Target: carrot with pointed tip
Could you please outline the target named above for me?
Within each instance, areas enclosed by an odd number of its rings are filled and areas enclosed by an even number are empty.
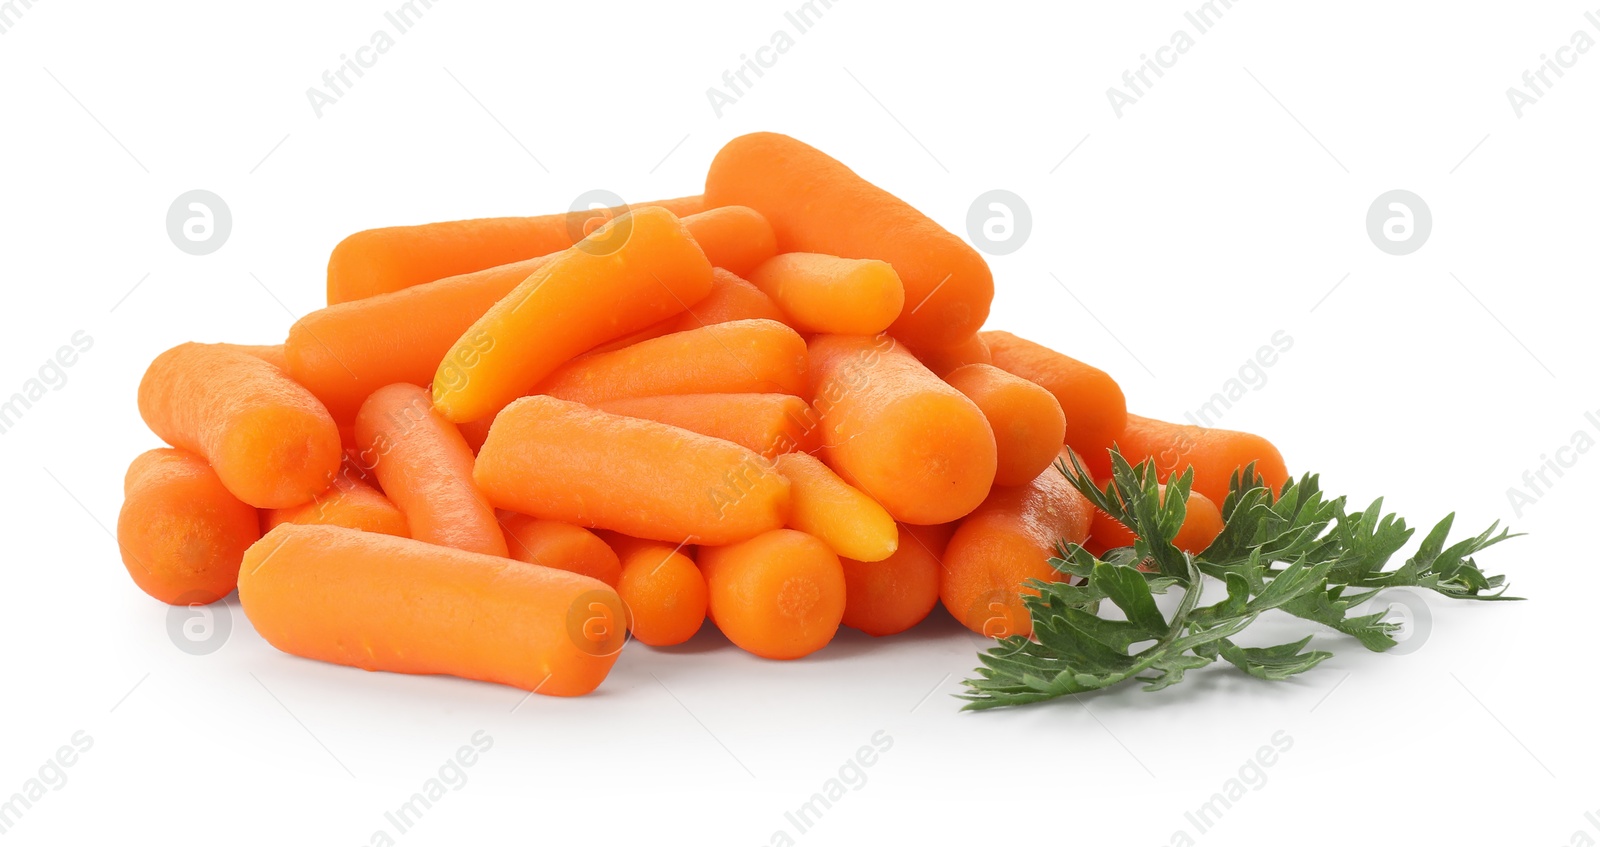
[[[124,479],[124,500],[117,521],[117,540],[122,561],[139,589],[167,604],[210,604],[233,591],[243,555],[261,534],[256,510],[237,499],[202,458],[183,449],[157,448],[142,454],[132,461]]]
[[[1059,403],[1049,391],[1034,383],[989,365],[973,364],[960,367],[945,375],[946,382],[973,400],[990,424],[996,439],[997,467],[994,484],[1004,486],[1026,484],[1056,461],[1065,435],[1066,421]]]
[[[621,565],[617,553],[593,531],[569,523],[540,519],[512,512],[501,512],[500,520],[511,556],[521,561],[589,576],[615,588],[621,576]]]
[[[760,657],[783,660],[800,658],[826,646],[836,634],[846,603],[846,587],[841,564],[836,554],[821,540],[794,529],[776,529],[735,544],[700,548],[699,561],[708,589],[708,604],[713,622],[735,645]]]
[[[841,557],[846,584],[846,604],[841,623],[876,637],[891,635],[907,630],[924,620],[938,603],[943,554],[955,527],[954,523],[925,526],[903,524],[899,526],[899,544],[895,552],[882,561],[866,562]]]
[[[1273,491],[1280,489],[1290,477],[1279,449],[1264,438],[1249,433],[1166,422],[1129,414],[1123,430],[1114,440],[1129,462],[1136,464],[1146,459],[1154,459],[1159,482],[1165,483],[1173,475],[1191,466],[1195,469],[1191,489],[1202,494],[1215,503],[1225,502],[1233,474],[1251,463],[1256,464],[1256,471]]]
[[[706,617],[707,589],[705,578],[687,551],[686,545],[640,539],[607,531],[603,536],[615,551],[621,562],[621,575],[617,589],[627,610],[629,629],[635,639],[650,646],[673,646],[687,641],[699,631]]]
[[[815,449],[818,444],[815,414],[804,400],[793,395],[769,393],[741,393],[737,394],[700,394],[627,397],[593,403],[594,408],[615,414],[656,421],[735,443],[771,459],[785,453]]]
[[[262,510],[262,529],[269,530],[283,523],[334,525],[371,532],[409,537],[409,529],[405,515],[382,493],[356,476],[340,473],[329,488],[311,501],[296,507]]]
[[[791,509],[788,525],[821,539],[841,557],[868,562],[879,562],[894,553],[898,544],[899,532],[894,520],[884,508],[865,494],[842,479],[820,460],[806,453],[790,452],[775,458],[776,469],[789,480],[791,485]]]
[[[742,320],[702,327],[643,341],[628,348],[581,357],[554,371],[536,390],[540,393],[591,405],[621,398],[683,394],[733,393],[775,393],[799,395],[805,392],[807,368],[806,342],[793,330],[773,320]]]
[[[874,259],[850,259],[817,253],[790,252],[777,255],[762,263],[748,274],[749,281],[773,299],[788,317],[787,323],[804,333],[829,333],[853,335],[875,335],[884,331],[898,318],[905,303],[905,289],[890,263]]]
[[[986,331],[979,335],[989,346],[994,366],[1042,386],[1057,398],[1066,417],[1065,443],[1073,449],[1096,475],[1109,475],[1109,461],[1106,451],[1124,427],[1128,418],[1124,394],[1116,381],[1105,372],[1048,348],[1006,332]]]

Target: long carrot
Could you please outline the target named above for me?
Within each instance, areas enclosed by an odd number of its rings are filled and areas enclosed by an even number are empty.
[[[509,555],[506,541],[493,509],[473,482],[474,454],[454,426],[433,411],[426,389],[406,384],[396,384],[375,391],[357,414],[355,429],[362,455],[382,484],[384,492],[406,517],[412,538],[435,544],[499,556]]]
[[[986,331],[979,335],[988,345],[995,366],[1042,386],[1057,398],[1066,416],[1065,443],[1077,452],[1087,467],[1098,475],[1109,475],[1107,451],[1113,440],[1122,431],[1127,419],[1125,398],[1119,385],[1105,372],[1035,343],[1006,332]]]
[[[749,281],[773,299],[789,318],[788,323],[801,332],[872,335],[885,331],[900,315],[905,302],[905,290],[893,267],[886,262],[873,259],[849,259],[815,253],[782,253],[762,263],[748,274]]]
[[[841,623],[873,636],[892,635],[909,629],[924,620],[938,602],[943,553],[955,528],[954,523],[928,526],[900,525],[900,544],[893,554],[879,562],[865,562],[841,557],[846,584],[846,605]]]
[[[1183,522],[1172,543],[1180,550],[1197,555],[1205,550],[1223,530],[1223,521],[1219,508],[1212,500],[1199,492],[1191,490],[1185,504],[1186,510]],[[1126,526],[1098,508],[1094,511],[1088,538],[1082,545],[1090,552],[1100,557],[1113,548],[1134,546],[1137,536]],[[1158,487],[1161,499],[1165,500],[1167,488],[1163,485]]]
[[[800,395],[805,392],[807,368],[806,343],[793,329],[771,320],[743,320],[711,325],[643,341],[628,348],[581,357],[556,370],[536,388],[540,393],[591,404],[622,398],[679,394],[731,393],[776,393]]]
[[[711,291],[712,268],[679,220],[663,208],[649,207],[629,212],[608,223],[537,270],[468,329],[440,366],[433,380],[434,404],[447,419],[458,422],[481,418],[530,390],[560,364],[603,342],[631,333],[682,310]]]
[[[814,406],[822,418],[823,458],[842,478],[882,505],[899,522],[919,524],[943,523],[963,516],[982,502],[993,482],[996,468],[996,440],[981,411],[971,400],[936,377],[890,337],[815,336],[809,344]]]
[[[789,508],[789,483],[761,456],[735,444],[663,424],[605,413],[580,404],[540,395],[516,400],[499,413],[478,456],[474,476],[481,490],[499,507],[530,515],[616,531],[637,537],[664,541],[727,544],[782,526]]]
[[[635,333],[594,348],[589,354],[608,352],[630,346],[646,340],[711,325],[741,320],[762,319],[784,322],[788,319],[766,294],[744,279],[721,268],[714,268],[712,292],[679,315],[667,318]]]
[[[939,347],[961,342],[980,328],[988,314],[994,290],[991,272],[977,251],[908,204],[867,181],[836,160],[792,138],[772,133],[754,133],[731,140],[715,157],[706,179],[706,203],[713,205],[745,204],[762,213],[773,227],[780,252],[815,252],[850,258],[883,260],[891,264],[903,283],[905,310],[889,332],[914,346]]]
[[[540,519],[512,512],[501,512],[500,517],[510,555],[518,560],[577,573],[597,579],[615,588],[621,576],[621,565],[618,556],[608,544],[590,530],[569,523]]]
[[[123,563],[136,584],[149,595],[167,604],[209,604],[233,591],[244,551],[261,535],[256,510],[234,497],[201,457],[180,449],[160,448],[144,452],[131,463],[124,480],[124,500],[117,522],[117,539]]]
[[[847,483],[814,456],[799,451],[778,456],[775,460],[776,470],[790,480],[791,488],[791,509],[788,526],[819,538],[841,557],[870,562],[881,561],[894,553],[898,545],[899,529],[887,511],[865,494]]]
[[[332,525],[409,538],[409,529],[405,515],[383,493],[354,475],[340,472],[329,488],[311,501],[296,507],[262,510],[262,529],[269,530],[283,523]]]
[[[371,670],[416,674],[445,674],[509,685],[542,694],[568,696],[592,692],[609,672],[624,641],[624,609],[615,591],[597,580],[564,571],[408,539],[330,526],[281,524],[248,550],[239,574],[239,601],[257,632],[275,648],[298,656]]]
[[[606,220],[624,212],[624,207],[528,217],[487,218],[365,230],[347,237],[334,248],[328,262],[327,299],[330,305],[400,290],[410,286],[541,256],[565,249],[591,232],[593,222]],[[703,198],[694,196],[636,204],[632,207],[661,206],[681,217],[703,211]]]
[[[171,445],[199,454],[211,465],[231,493],[249,505],[264,508],[290,507],[309,501],[329,485],[338,470],[342,454],[338,428],[321,403],[280,369],[253,355],[225,345],[186,343],[160,354],[148,368],[138,389],[140,415],[155,434]]]
[[[1193,490],[1218,503],[1224,502],[1234,473],[1254,461],[1257,472],[1273,490],[1280,489],[1289,477],[1281,452],[1266,439],[1249,433],[1172,423],[1129,414],[1125,429],[1114,439],[1124,456],[1132,463],[1154,458],[1159,481],[1164,483],[1173,475],[1190,466],[1194,468]]]
[[[636,640],[651,646],[670,646],[683,643],[698,632],[706,617],[707,589],[705,578],[689,554],[686,545],[639,539],[607,531],[603,536],[620,557],[622,572],[617,589],[627,610],[629,629]]]
[[[666,395],[622,398],[592,403],[595,408],[615,414],[656,421],[735,443],[772,459],[786,452],[815,450],[819,443],[814,413],[804,400],[793,395],[769,393],[753,394],[708,394]]]
[[[776,241],[771,226],[758,211],[745,206],[724,206],[707,210],[684,217],[683,221],[713,266],[724,269],[739,276],[746,276],[751,270],[777,253]]]
[[[996,485],[1019,485],[1031,481],[1056,460],[1065,436],[1066,421],[1060,404],[1051,393],[1039,385],[989,365],[971,363],[951,371],[943,378],[952,386],[973,400],[990,424],[995,436],[997,451]]]
[[[711,619],[730,641],[746,651],[770,659],[796,659],[814,652],[831,641],[840,623],[846,602],[846,586],[841,565],[835,553],[819,539],[793,529],[777,529],[733,545],[700,548],[699,562],[706,578]]]

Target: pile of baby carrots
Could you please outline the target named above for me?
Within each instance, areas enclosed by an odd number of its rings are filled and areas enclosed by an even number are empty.
[[[701,195],[598,211],[395,227],[357,232],[335,247],[328,266],[327,307],[300,318],[280,346],[184,343],[158,356],[138,387],[140,415],[166,446],[140,455],[128,469],[117,537],[125,566],[140,589],[168,604],[212,604],[237,589],[244,613],[269,644],[295,655],[373,670],[458,675],[560,696],[588,693],[601,683],[628,640],[664,647],[692,638],[708,620],[736,646],[767,659],[798,659],[828,644],[842,624],[879,637],[907,631],[941,604],[962,624],[989,637],[1030,633],[1023,581],[1063,578],[1047,562],[1059,542],[1100,551],[1132,543],[1129,530],[1094,509],[1053,464],[1071,452],[1102,476],[1113,444],[1131,460],[1154,459],[1162,480],[1191,466],[1195,476],[1180,546],[1198,553],[1221,529],[1219,506],[1233,471],[1250,463],[1275,487],[1288,477],[1278,450],[1257,436],[1131,416],[1117,383],[1103,371],[1016,335],[983,329],[994,290],[990,268],[964,241],[822,152],[781,134],[736,137],[714,157]]]

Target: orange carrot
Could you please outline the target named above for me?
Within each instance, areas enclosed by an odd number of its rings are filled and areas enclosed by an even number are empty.
[[[1049,391],[1034,383],[989,365],[973,364],[960,367],[946,374],[945,380],[972,400],[984,414],[995,435],[997,455],[996,485],[1020,485],[1031,481],[1054,462],[1060,452],[1066,429],[1066,421],[1060,404]]]
[[[775,238],[770,225],[758,211],[744,206],[725,206],[711,209],[684,217],[683,222],[690,231],[712,265],[744,277],[754,268],[777,253]]]
[[[927,367],[937,375],[943,377],[957,368],[971,364],[993,364],[993,359],[989,347],[980,335],[974,334],[964,341],[947,347],[924,349],[912,349],[913,354]]]
[[[818,335],[809,344],[814,407],[822,417],[823,459],[845,480],[882,505],[899,522],[919,524],[943,523],[964,516],[983,501],[993,481],[996,468],[996,440],[980,409],[968,398],[936,377],[890,337]]]
[[[622,574],[617,589],[627,610],[629,627],[634,639],[651,646],[670,646],[683,643],[697,633],[706,618],[707,590],[705,578],[682,544],[643,540],[607,531],[603,536],[621,559]]]
[[[594,348],[590,354],[613,351],[668,334],[739,320],[762,319],[784,322],[787,318],[771,299],[748,281],[721,268],[714,268],[712,292],[679,315],[667,318],[635,333]]]
[[[342,454],[337,426],[318,399],[279,369],[258,357],[227,346],[185,343],[163,353],[150,365],[139,386],[138,403],[141,415],[153,432],[169,444],[198,454],[210,464],[232,494],[249,505],[267,509],[302,504],[328,487],[337,472]]]
[[[898,544],[898,528],[886,510],[865,494],[847,483],[814,456],[796,452],[777,456],[775,466],[791,483],[791,510],[788,526],[807,533],[823,541],[840,556],[867,562],[879,562],[894,553]]]
[[[480,451],[494,420],[494,415],[457,424],[457,428],[475,455]]]
[[[1105,372],[1007,332],[987,331],[980,334],[990,349],[995,366],[1043,387],[1056,397],[1066,416],[1065,443],[1077,452],[1088,468],[1098,475],[1109,475],[1109,462],[1106,451],[1123,428],[1127,418],[1125,398],[1118,384]]]
[[[275,648],[294,655],[371,670],[416,674],[445,674],[509,685],[547,695],[570,696],[592,692],[609,672],[624,642],[624,609],[616,592],[602,582],[580,575],[505,558],[340,527],[284,524],[271,531],[247,551],[239,577],[240,602],[256,631]]]
[[[347,237],[334,248],[328,263],[327,300],[330,305],[396,291],[415,285],[553,253],[569,247],[591,232],[594,224],[622,213],[626,206],[531,217],[488,218],[366,230]],[[661,206],[680,216],[704,211],[702,198],[695,196],[637,204],[632,207]]]
[[[397,384],[377,390],[362,407],[356,418],[356,434],[363,456],[381,482],[389,499],[405,514],[413,538],[435,544],[498,556],[508,556],[506,540],[492,508],[473,482],[474,454],[454,426],[433,411],[427,391],[415,385]]]
[[[339,473],[329,488],[311,501],[296,507],[262,510],[262,528],[269,530],[283,523],[332,525],[409,538],[409,529],[405,515],[377,489],[351,474]]]
[[[733,545],[701,548],[698,558],[706,579],[712,620],[731,642],[750,653],[770,659],[796,659],[824,647],[835,635],[846,605],[846,586],[839,558],[825,543],[805,533],[790,529],[777,529]]]
[[[581,357],[556,370],[537,387],[540,393],[590,404],[621,398],[680,394],[735,393],[762,393],[803,394],[806,386],[807,359],[805,342],[793,329],[771,320],[741,320],[693,329],[643,341],[628,348]]]
[[[1129,414],[1125,428],[1115,440],[1128,462],[1136,464],[1148,458],[1154,459],[1159,481],[1163,482],[1191,465],[1194,469],[1192,488],[1218,504],[1224,502],[1234,473],[1254,461],[1257,472],[1274,491],[1280,489],[1289,477],[1283,458],[1277,448],[1264,438],[1248,433],[1166,422]]]
[[[284,344],[270,345],[256,345],[224,344],[220,346],[246,353],[266,361],[281,370],[287,371],[287,360]]]
[[[1223,527],[1223,520],[1219,508],[1211,499],[1196,491],[1191,491],[1186,502],[1186,511],[1183,523],[1173,541],[1174,547],[1197,556],[1219,535]],[[1094,511],[1088,538],[1082,545],[1091,553],[1099,557],[1111,549],[1134,546],[1137,536],[1127,527],[1099,508]],[[1164,502],[1167,489],[1163,484],[1158,489]]]
[[[789,318],[787,322],[801,332],[873,335],[883,332],[899,317],[905,301],[905,290],[893,267],[886,262],[872,259],[848,259],[816,253],[782,253],[762,263],[748,274],[749,281],[773,299]]]
[[[682,310],[711,291],[712,268],[683,225],[667,210],[652,207],[634,210],[611,221],[538,269],[466,331],[438,369],[433,382],[434,405],[447,419],[459,422],[483,417],[533,388],[560,364],[603,342],[631,333]]]
[[[799,397],[785,394],[740,393],[736,394],[694,394],[620,398],[592,403],[595,408],[615,414],[656,421],[736,443],[771,459],[790,451],[815,449],[818,444],[814,414],[808,404]]]
[[[705,199],[711,205],[746,204],[763,214],[774,229],[779,252],[814,252],[849,258],[886,260],[903,282],[905,309],[889,333],[909,344],[931,348],[959,343],[978,330],[988,315],[994,288],[991,272],[981,256],[967,244],[900,199],[875,186],[827,155],[790,137],[771,133],[756,133],[733,139],[717,154],[707,175]]]
[[[606,413],[575,403],[540,395],[516,400],[499,413],[478,456],[474,476],[482,491],[499,507],[529,515],[607,529],[652,540],[722,544],[742,540],[782,525],[789,508],[789,483],[761,456],[738,445],[664,424]]]
[[[161,448],[144,452],[131,463],[124,481],[124,500],[117,522],[117,539],[123,563],[138,587],[154,598],[171,605],[208,604],[228,595],[234,588],[244,552],[261,535],[256,510],[236,499],[201,457],[179,449]]]
[[[1094,507],[1052,466],[1027,485],[995,488],[983,505],[961,522],[945,550],[940,590],[941,600],[955,618],[974,631],[991,638],[1031,634],[1033,624],[1021,598],[1026,580],[1059,581],[1064,576],[1047,563],[1059,542],[1082,543],[1088,535]]]
[[[943,553],[956,524],[951,523],[930,526],[900,525],[900,544],[893,554],[880,562],[863,562],[846,558],[841,558],[846,584],[846,605],[841,623],[874,636],[892,635],[909,629],[922,621],[938,602]]]
[[[581,574],[601,581],[615,588],[621,576],[621,565],[618,556],[608,544],[590,530],[569,523],[540,519],[512,512],[501,512],[500,519],[511,556],[521,561]]]

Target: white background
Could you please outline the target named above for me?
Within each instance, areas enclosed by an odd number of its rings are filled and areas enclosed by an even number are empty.
[[[888,4],[841,0],[719,118],[705,92],[787,24],[788,2],[551,4],[442,0],[319,119],[305,93],[380,28],[395,2],[127,3],[36,0],[0,37],[0,276],[4,281],[2,396],[17,390],[78,330],[95,340],[67,377],[0,438],[6,542],[0,578],[1,796],[19,789],[79,729],[95,744],[5,836],[7,843],[173,842],[363,844],[477,730],[494,746],[400,843],[769,843],[780,830],[804,844],[1007,842],[1167,844],[1180,829],[1202,844],[1272,844],[1348,828],[1343,840],[1566,845],[1578,830],[1600,841],[1590,665],[1596,455],[1585,455],[1518,517],[1506,492],[1574,436],[1597,408],[1594,314],[1599,49],[1584,55],[1519,119],[1504,92],[1581,28],[1600,39],[1582,4],[1237,3],[1120,119],[1105,91],[1180,29],[1197,1],[1129,4]],[[752,130],[786,131],[827,151],[959,233],[978,193],[1008,188],[1031,207],[1033,235],[1018,252],[990,259],[999,287],[991,322],[1112,371],[1136,411],[1175,419],[1202,404],[1278,329],[1295,344],[1221,423],[1271,436],[1292,467],[1363,503],[1377,496],[1419,525],[1457,509],[1463,531],[1506,517],[1528,534],[1481,558],[1530,602],[1479,606],[1431,600],[1409,655],[1371,655],[1346,639],[1318,636],[1338,657],[1293,682],[1269,685],[1216,666],[1159,695],[1132,689],[1014,711],[964,715],[953,698],[980,645],[941,612],[910,635],[877,641],[846,630],[822,653],[791,664],[755,660],[708,633],[679,649],[629,648],[597,695],[565,701],[459,680],[372,674],[286,657],[261,642],[230,599],[232,636],[217,653],[192,657],[169,640],[166,609],[131,585],[111,540],[126,462],[155,443],[135,412],[136,381],[153,355],[183,340],[281,341],[292,318],[321,305],[326,254],[342,235],[377,225],[556,211],[595,187],[635,200],[695,193],[717,147]],[[1368,204],[1393,187],[1417,192],[1433,212],[1432,238],[1409,257],[1380,253],[1364,230]],[[234,214],[231,239],[208,257],[180,253],[164,229],[168,204],[194,187],[219,193]],[[1185,820],[1281,729],[1294,745],[1207,834]],[[785,819],[880,730],[894,745],[806,834]]]

